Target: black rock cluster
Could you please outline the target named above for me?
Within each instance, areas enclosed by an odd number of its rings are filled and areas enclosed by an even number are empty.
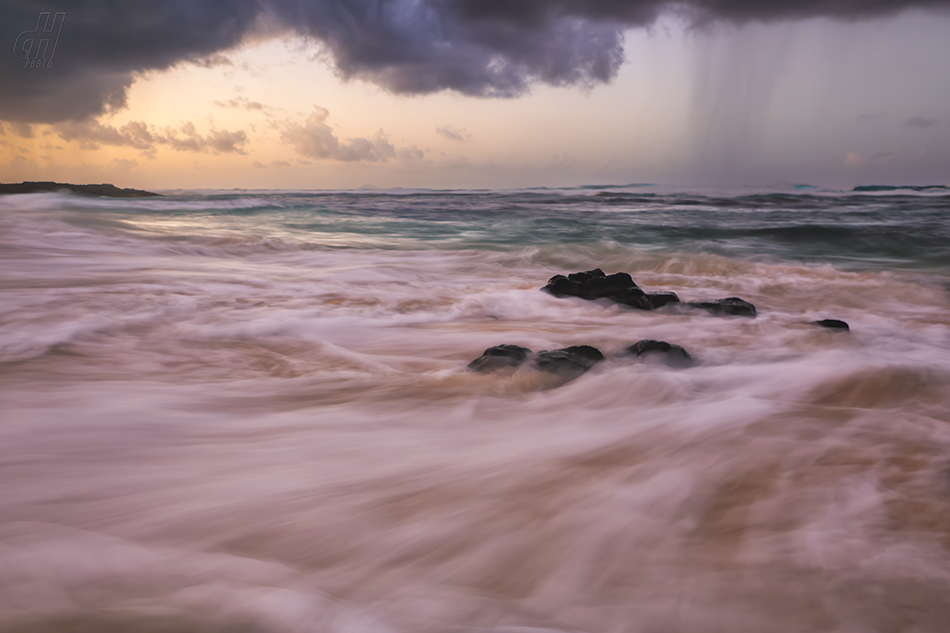
[[[515,368],[529,361],[534,368],[546,372],[573,377],[579,376],[599,362],[605,359],[604,355],[596,348],[584,345],[536,353],[527,348],[514,345],[505,344],[488,348],[483,354],[468,365],[468,369],[480,372],[488,372],[510,367]]]
[[[653,310],[669,303],[677,303],[680,299],[673,293],[646,293],[635,284],[628,273],[621,272],[606,276],[600,268],[585,272],[572,273],[567,276],[557,274],[549,280],[543,290],[557,297],[573,296],[589,300],[604,298],[641,310]]]
[[[554,275],[542,289],[556,297],[577,297],[588,300],[593,300],[605,298],[629,307],[642,310],[653,310],[669,305],[676,304],[687,307],[703,309],[713,314],[756,317],[756,310],[754,305],[736,296],[710,302],[681,302],[678,296],[671,292],[646,292],[637,286],[628,273],[618,272],[607,276],[601,269],[597,268],[592,270],[565,275]]]
[[[577,297],[587,300],[608,299],[622,305],[641,310],[654,310],[668,305],[702,309],[716,315],[756,317],[756,309],[754,305],[738,297],[729,297],[715,301],[699,302],[681,302],[677,295],[671,292],[645,292],[636,285],[629,274],[622,272],[606,275],[600,268],[552,277],[542,289],[556,297]],[[606,358],[597,348],[585,345],[573,346],[561,349],[537,352],[517,345],[505,344],[488,348],[483,354],[468,365],[469,370],[480,372],[490,372],[507,368],[517,368],[527,364],[535,369],[571,379],[578,377]],[[628,346],[618,356],[641,359],[656,358],[674,367],[685,367],[693,364],[693,358],[683,347],[663,341],[645,339]],[[835,319],[824,319],[810,324],[839,331],[849,331],[848,323]]]
[[[606,359],[605,355],[595,347],[584,345],[573,346],[561,349],[536,353],[528,348],[509,344],[504,344],[485,349],[484,354],[467,365],[470,370],[486,373],[506,368],[516,368],[526,364],[538,370],[570,378],[576,377],[584,373],[596,364]],[[667,358],[672,365],[685,366],[691,363],[692,358],[684,348],[662,341],[642,340],[626,348],[620,356],[643,357],[651,355],[661,355]]]

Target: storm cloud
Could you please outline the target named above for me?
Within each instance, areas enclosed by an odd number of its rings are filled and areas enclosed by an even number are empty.
[[[774,3],[757,0],[548,0],[156,0],[146,3],[99,0],[7,0],[0,5],[0,71],[4,84],[0,97],[0,120],[43,123],[85,119],[125,106],[127,90],[138,72],[164,69],[181,62],[220,63],[220,54],[248,38],[292,33],[319,41],[341,78],[367,80],[395,93],[419,94],[447,90],[482,97],[511,97],[523,94],[536,82],[560,86],[588,86],[612,80],[623,62],[623,29],[648,25],[667,12],[698,26],[715,21],[783,20],[816,17],[855,19],[897,12],[910,7],[946,9],[950,0],[782,0]],[[66,13],[57,24],[56,13]]]

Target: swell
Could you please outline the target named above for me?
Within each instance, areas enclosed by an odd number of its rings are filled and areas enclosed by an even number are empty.
[[[162,243],[164,247],[201,255],[203,248],[224,248],[236,255],[264,249],[329,248],[423,249],[485,249],[504,251],[535,245],[540,247],[564,245],[600,247],[611,244],[654,251],[687,251],[736,258],[770,257],[785,261],[832,262],[849,270],[894,268],[943,269],[950,267],[950,209],[946,198],[858,196],[835,197],[797,194],[761,194],[724,198],[670,194],[647,198],[603,198],[598,195],[577,196],[570,192],[407,193],[398,195],[377,193],[274,194],[245,198],[236,195],[186,196],[158,201],[90,202],[56,194],[41,194],[43,201],[6,211],[6,249],[29,248],[31,241],[46,242],[49,227],[63,226],[63,236],[70,226]],[[25,230],[17,240],[15,229]]]

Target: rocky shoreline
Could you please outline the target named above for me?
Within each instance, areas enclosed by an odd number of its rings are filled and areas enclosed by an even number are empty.
[[[48,181],[26,181],[19,183],[0,183],[0,195],[35,193],[42,192],[56,192],[67,191],[87,196],[123,198],[157,197],[161,195],[151,192],[128,188],[119,188],[107,183],[82,185],[67,183],[59,183]]]

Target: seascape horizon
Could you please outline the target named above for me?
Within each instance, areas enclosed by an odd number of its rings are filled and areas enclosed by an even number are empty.
[[[950,618],[950,230],[950,0],[149,0],[3,0],[0,14],[0,633],[948,633]]]

